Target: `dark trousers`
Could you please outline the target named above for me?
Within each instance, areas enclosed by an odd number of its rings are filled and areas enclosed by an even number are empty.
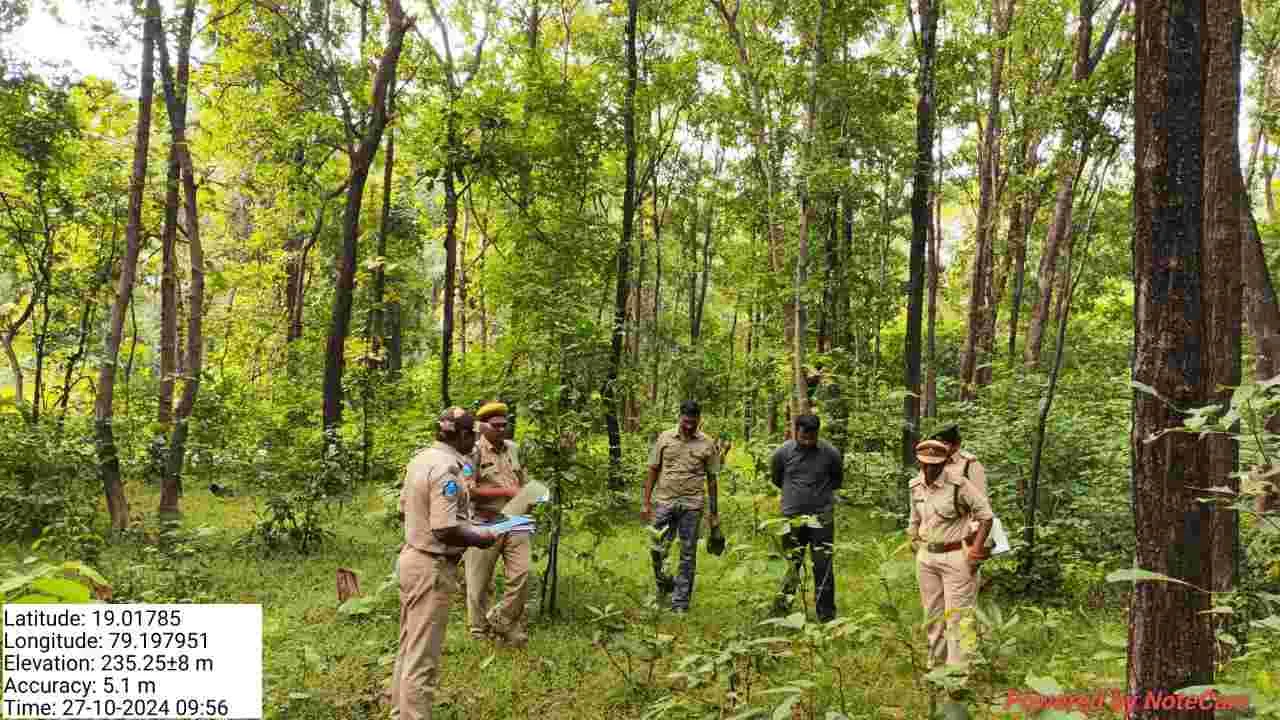
[[[675,505],[660,503],[655,508],[653,526],[653,541],[651,552],[655,577],[660,590],[666,585],[670,586],[672,579],[666,573],[665,566],[670,546],[678,535],[681,545],[678,574],[674,579],[674,588],[671,592],[671,604],[673,608],[688,609],[691,597],[696,569],[697,545],[702,509],[690,509]]]
[[[834,518],[830,513],[818,517],[822,527],[815,527],[794,523],[789,531],[782,539],[783,549],[789,564],[778,603],[779,610],[790,607],[790,597],[795,595],[804,573],[804,548],[808,547],[811,557],[815,587],[816,611],[819,620],[826,622],[836,615],[835,598],[835,583],[832,562],[832,550],[834,542]]]

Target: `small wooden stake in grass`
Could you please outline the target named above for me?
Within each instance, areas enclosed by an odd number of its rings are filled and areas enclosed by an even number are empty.
[[[349,569],[345,568],[337,568],[336,573],[336,588],[339,607],[351,598],[359,596],[360,594],[358,579],[355,573]]]

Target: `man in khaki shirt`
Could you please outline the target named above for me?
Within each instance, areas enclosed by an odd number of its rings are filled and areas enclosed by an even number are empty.
[[[527,643],[525,612],[528,594],[527,582],[531,560],[531,536],[527,533],[506,534],[490,548],[474,548],[467,551],[465,564],[468,616],[472,638],[481,638],[492,635],[509,645],[521,646]],[[525,471],[519,460],[517,443],[506,439],[508,407],[501,402],[489,402],[479,408],[475,416],[481,423],[480,437],[474,452],[476,471],[471,480],[470,493],[473,515],[477,521],[487,523],[498,519],[502,508],[527,482]],[[504,597],[490,610],[489,604],[498,557],[503,558],[505,578]]]
[[[911,511],[908,536],[916,550],[917,571],[922,603],[928,620],[929,668],[941,664],[961,664],[966,662],[972,619],[969,609],[973,607],[976,594],[976,571],[984,556],[985,543],[992,524],[992,513],[985,494],[977,491],[972,483],[948,469],[949,448],[941,441],[927,440],[917,445],[916,451],[921,470],[910,483]],[[972,519],[978,526],[971,545],[964,542]]]
[[[659,435],[651,450],[643,496],[642,520],[652,523],[654,538],[651,554],[659,596],[670,593],[672,612],[683,613],[688,611],[696,572],[697,543],[701,516],[704,505],[703,482],[707,489],[705,498],[711,526],[719,526],[717,474],[719,467],[719,454],[715,443],[697,428],[700,422],[700,407],[696,401],[686,401],[681,406],[678,426]],[[678,534],[681,544],[679,572],[675,579],[666,574],[665,565],[670,546]]]
[[[451,598],[458,589],[457,565],[466,547],[490,547],[497,541],[495,533],[470,524],[467,476],[472,472],[468,456],[475,444],[474,417],[457,406],[444,411],[437,423],[436,443],[416,454],[408,466],[400,498],[400,510],[404,517],[405,539],[398,560],[399,585],[401,606],[399,644],[392,684],[393,714],[404,720],[430,720]]]

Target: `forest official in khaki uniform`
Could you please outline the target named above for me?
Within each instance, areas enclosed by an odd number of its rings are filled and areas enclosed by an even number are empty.
[[[962,637],[972,625],[971,611],[976,597],[976,574],[978,566],[985,558],[985,542],[991,528],[993,516],[985,494],[977,491],[973,484],[946,467],[950,451],[944,442],[926,439],[915,447],[921,470],[910,483],[911,511],[908,535],[916,552],[917,573],[923,607],[928,621],[929,667],[966,663],[968,640]],[[971,520],[977,522],[978,527],[971,544],[965,544]]]
[[[474,417],[456,406],[445,411],[437,422],[436,442],[416,454],[408,466],[400,498],[400,510],[404,517],[405,539],[398,560],[399,584],[401,604],[399,646],[392,682],[393,715],[403,720],[430,720],[440,662],[452,595],[458,590],[458,563],[466,547],[492,547],[497,535],[469,523],[468,477],[472,471],[468,456],[475,444]]]
[[[651,554],[658,595],[670,594],[672,612],[683,613],[689,609],[696,570],[697,545],[701,515],[705,504],[709,512],[709,522],[713,527],[719,524],[717,474],[720,456],[716,444],[698,428],[701,418],[700,405],[692,399],[681,404],[678,426],[660,434],[651,449],[643,495],[642,519],[652,523],[653,540]],[[679,571],[674,579],[666,573],[665,566],[670,546],[678,534],[681,544]]]
[[[527,583],[531,561],[531,535],[527,533],[506,534],[490,548],[474,548],[467,551],[465,563],[467,603],[470,631],[473,638],[494,637],[508,644],[520,646],[527,643],[526,624],[526,606],[529,590]],[[497,518],[507,501],[516,496],[528,480],[519,459],[517,443],[506,438],[508,407],[501,402],[490,402],[477,409],[476,418],[481,421],[480,434],[474,453],[476,471],[471,480],[470,493],[473,517],[480,522],[491,522]],[[493,608],[489,608],[496,564],[499,557],[503,558],[505,578],[504,597]]]

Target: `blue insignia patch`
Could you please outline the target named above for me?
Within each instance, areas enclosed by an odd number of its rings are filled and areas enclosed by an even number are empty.
[[[471,464],[464,464],[462,468],[462,475],[465,477],[469,477],[475,472]]]
[[[453,497],[458,493],[459,487],[455,480],[450,480],[445,483],[442,492],[445,497]]]

